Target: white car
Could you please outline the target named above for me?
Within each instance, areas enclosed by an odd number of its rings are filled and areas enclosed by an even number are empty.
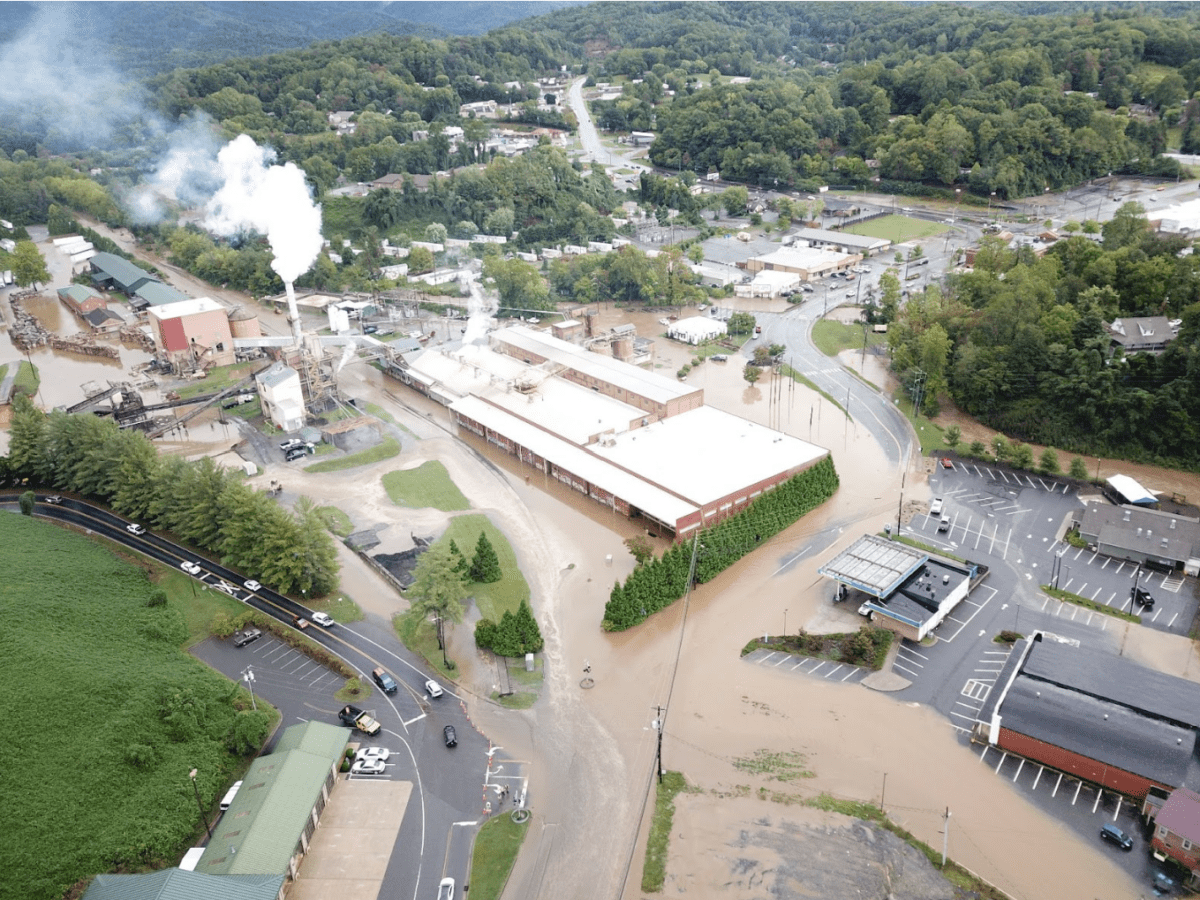
[[[333,619],[327,614],[323,612],[315,612],[311,614],[311,620],[326,628],[332,627],[335,623]]]
[[[943,511],[943,507],[944,505],[942,497],[935,497],[930,505],[929,517],[940,517]]]
[[[127,532],[137,536],[144,535],[146,532],[143,526],[136,523],[131,523],[126,526]]]
[[[361,759],[354,762],[351,766],[350,773],[357,775],[379,775],[384,774],[386,769],[385,764],[382,760],[376,759]]]
[[[261,590],[262,586],[258,581],[251,579],[245,581],[244,584],[245,589],[254,592]]]
[[[195,576],[200,574],[202,570],[200,566],[194,562],[185,560],[180,563],[180,568],[187,574]]]
[[[453,900],[455,893],[455,883],[454,879],[450,877],[446,877],[440,881],[438,889],[437,900]]]
[[[390,752],[387,748],[379,747],[360,748],[356,753],[355,760],[378,760],[385,763],[390,758]]]
[[[437,698],[442,696],[444,692],[439,683],[432,679],[425,682],[425,689],[431,698]]]

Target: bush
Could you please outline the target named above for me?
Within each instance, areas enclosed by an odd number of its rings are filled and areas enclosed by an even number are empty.
[[[513,658],[523,657],[528,653],[538,652],[544,648],[544,639],[527,603],[523,599],[516,613],[505,611],[499,624],[486,619],[481,620],[477,625],[475,631],[476,646],[491,650],[498,655]]]
[[[469,571],[469,576],[472,581],[479,583],[494,583],[500,581],[502,574],[498,557],[485,532],[481,532]]]

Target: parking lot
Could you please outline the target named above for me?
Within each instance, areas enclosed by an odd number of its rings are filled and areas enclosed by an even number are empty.
[[[870,674],[872,670],[857,666],[760,648],[745,656],[745,660],[757,665],[773,668],[800,676],[820,679],[836,683],[855,684]]]

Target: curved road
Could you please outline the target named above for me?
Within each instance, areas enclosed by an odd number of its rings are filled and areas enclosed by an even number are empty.
[[[381,665],[393,674],[401,688],[392,696],[379,691],[372,713],[385,728],[378,742],[404,745],[388,777],[411,781],[414,787],[381,889],[381,896],[418,899],[434,895],[442,875],[452,875],[460,885],[468,879],[470,842],[461,838],[463,822],[473,823],[481,818],[481,789],[487,764],[488,741],[476,730],[451,692],[434,704],[424,695],[424,683],[428,676],[389,632],[362,622],[325,629],[314,624],[304,629],[305,635],[342,659],[367,682],[372,669]],[[103,508],[68,496],[58,505],[47,504],[40,492],[34,514],[117,542],[170,568],[179,568],[182,561],[196,562],[202,569],[194,578],[291,627],[297,615],[311,620],[311,611],[291,598],[265,587],[253,592],[244,589],[244,576],[148,530],[138,536],[127,531],[128,521]],[[455,726],[459,745],[452,753],[444,747],[441,731],[445,723]],[[16,510],[17,491],[1,491],[0,509]]]

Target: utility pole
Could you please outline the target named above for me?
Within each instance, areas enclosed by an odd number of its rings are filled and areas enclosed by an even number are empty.
[[[942,860],[942,869],[944,870],[946,863],[948,840],[949,823],[951,812],[947,806],[944,817],[943,841]]]
[[[210,842],[212,838],[211,830],[200,797],[196,781],[198,770],[194,768],[189,772],[189,777],[192,781],[198,805],[206,830]]]
[[[662,746],[665,707],[657,706],[655,708],[657,717],[654,724],[657,734],[656,764],[657,768],[659,784],[661,785],[663,781]]]
[[[253,691],[253,684],[255,677],[251,667],[247,665],[247,668],[243,671],[242,676],[248,687],[252,701],[252,709],[256,712],[256,703]]]

